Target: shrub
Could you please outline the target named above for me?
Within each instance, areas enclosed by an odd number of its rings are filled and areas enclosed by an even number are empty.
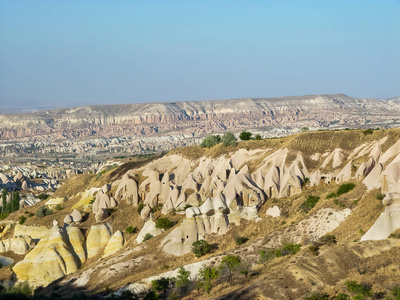
[[[210,148],[216,145],[221,142],[221,137],[218,135],[209,135],[204,139],[200,145],[203,148]]]
[[[350,300],[350,296],[348,294],[340,293],[334,297],[332,298],[335,300]]]
[[[42,193],[38,195],[38,198],[42,200],[45,200],[49,198],[49,195],[48,194],[44,194]]]
[[[326,199],[330,199],[336,197],[336,193],[333,192],[329,194],[326,196]]]
[[[383,200],[385,198],[385,194],[383,194],[379,192],[378,192],[376,196],[376,199],[379,200]]]
[[[260,134],[256,134],[258,135],[255,135],[254,140],[262,140],[262,138]]]
[[[368,130],[364,130],[363,133],[365,135],[369,135],[373,134],[373,129],[366,129]]]
[[[57,204],[55,208],[55,209],[59,211],[63,209],[64,208],[60,205],[62,204]]]
[[[160,279],[152,280],[151,282],[151,286],[154,290],[158,292],[162,292],[165,294],[167,290],[170,286],[173,281],[171,278],[169,278],[161,277]]]
[[[241,263],[241,259],[238,256],[228,255],[221,260],[221,267],[220,265],[221,270],[225,270],[228,276],[230,284],[231,283],[232,283],[233,276],[232,276],[234,271],[238,269]]]
[[[146,295],[144,299],[145,300],[157,300],[161,299],[158,294],[157,294],[152,290],[150,290]]]
[[[154,236],[149,233],[148,233],[144,236],[143,241],[144,242],[152,238],[154,238],[152,237]]]
[[[265,250],[260,250],[259,253],[259,259],[258,261],[259,263],[264,265],[265,268],[269,262],[275,258],[275,251],[272,249],[268,249],[267,251]]]
[[[39,218],[43,218],[45,216],[53,214],[53,211],[49,208],[45,206],[41,206],[36,213],[36,216]]]
[[[318,244],[315,243],[309,246],[309,248],[310,252],[316,256],[319,255],[319,250],[320,248]]]
[[[252,133],[250,132],[244,131],[240,133],[239,137],[242,141],[249,140],[251,139]]]
[[[301,131],[304,132],[305,132],[309,131],[309,127],[301,127]]]
[[[192,245],[192,252],[197,256],[195,257],[200,257],[210,252],[211,250],[211,246],[207,241],[203,240],[201,240],[194,242]]]
[[[397,286],[396,286],[392,289],[392,293],[396,298],[394,299],[397,299],[395,300],[400,299],[400,285]]]
[[[237,141],[233,133],[229,132],[226,132],[221,139],[223,146],[235,146],[237,145]]]
[[[141,213],[141,212],[143,209],[145,205],[142,203],[141,202],[138,206],[137,210],[140,215]]]
[[[317,204],[320,198],[321,197],[309,195],[307,198],[307,199],[300,207],[303,211],[308,212]]]
[[[336,237],[333,235],[324,235],[326,236],[322,236],[319,240],[318,239],[319,243],[324,244],[336,244],[337,240],[336,242]]]
[[[244,237],[237,237],[236,236],[235,241],[237,245],[241,245],[247,242],[248,240],[248,238]]]
[[[301,245],[301,244],[284,243],[282,247],[276,250],[275,251],[275,256],[278,257],[285,256],[289,254],[293,255],[300,251]]]
[[[136,233],[137,231],[137,227],[128,226],[125,230],[125,232],[130,233]]]
[[[325,293],[315,293],[309,296],[304,298],[306,300],[329,300],[329,294]]]
[[[155,227],[158,229],[162,229],[166,230],[172,227],[173,226],[173,222],[168,218],[158,218],[155,223]]]
[[[211,291],[212,287],[212,281],[215,279],[219,277],[219,272],[216,268],[212,267],[208,267],[204,265],[199,271],[198,276],[199,274],[199,280],[197,284],[198,289],[199,288],[203,287],[206,292],[208,293]]]
[[[355,281],[353,281],[347,280],[346,283],[345,282],[348,291],[365,297],[366,296],[372,296],[371,286],[366,284],[360,284]],[[363,299],[362,297],[361,299]],[[353,298],[354,300],[354,297]]]
[[[348,192],[354,189],[355,188],[355,184],[351,183],[347,183],[349,184],[342,184],[338,189],[336,195],[339,196]]]
[[[24,216],[20,216],[19,219],[19,224],[21,225],[25,223],[26,219],[26,217]]]

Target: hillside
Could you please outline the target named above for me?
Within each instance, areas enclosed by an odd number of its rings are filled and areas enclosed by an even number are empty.
[[[3,283],[9,280],[28,281],[30,286],[38,287],[36,294],[59,298],[76,297],[83,293],[95,300],[114,294],[115,299],[133,299],[133,294],[140,298],[149,297],[151,282],[163,278],[176,277],[181,266],[191,273],[185,289],[170,285],[155,291],[162,297],[172,299],[300,299],[314,295],[314,299],[329,299],[340,293],[351,295],[362,294],[368,299],[391,296],[400,279],[400,251],[398,214],[400,197],[400,129],[380,130],[352,130],[307,132],[280,138],[243,141],[234,146],[217,145],[209,149],[193,146],[174,149],[167,153],[130,160],[106,172],[74,176],[58,189],[50,199],[13,213],[0,223],[2,256],[14,259],[14,263],[0,269],[0,277]],[[211,246],[210,251],[197,258],[192,251],[192,244],[205,239]],[[200,279],[207,265],[220,275],[214,279]],[[363,290],[350,290],[345,281],[360,283]],[[234,256],[232,267],[219,268],[230,255]],[[317,293],[327,293],[329,298],[315,298]],[[260,251],[270,255],[260,262]],[[27,219],[19,225],[22,216]]]

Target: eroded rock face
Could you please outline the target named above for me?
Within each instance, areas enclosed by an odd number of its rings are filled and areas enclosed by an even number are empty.
[[[118,230],[114,234],[108,242],[106,247],[104,250],[104,252],[103,257],[107,257],[112,255],[119,251],[124,245],[124,238],[122,232]]]
[[[98,224],[91,226],[87,239],[86,246],[88,259],[89,259],[99,254],[102,249],[106,246],[112,235],[112,228],[111,224],[107,223],[108,224]]]
[[[136,181],[130,177],[128,173],[123,176],[120,184],[119,184],[117,189],[115,193],[115,197],[117,201],[125,201],[130,204],[134,206],[138,206],[138,187]]]
[[[144,225],[140,232],[139,233],[136,239],[137,243],[142,243],[144,238],[147,235],[145,234],[150,234],[153,236],[157,236],[163,233],[165,231],[161,229],[157,229],[155,226],[155,222],[151,219],[149,219]]]
[[[274,206],[270,208],[266,211],[266,215],[269,216],[276,218],[274,217],[280,217],[281,213],[281,209],[277,206]]]
[[[35,247],[35,243],[30,236],[18,236],[17,237],[13,237],[13,238],[0,241],[0,253],[3,252],[11,251],[17,254],[22,255],[26,254],[29,250]]]
[[[78,240],[72,234],[69,238],[67,231],[61,228],[56,225],[51,228],[46,236],[42,238],[33,250],[26,255],[24,259],[13,267],[13,270],[16,274],[18,280],[27,281],[33,286],[46,285],[55,280],[63,276],[74,272],[80,267],[80,263],[78,254],[83,246],[82,241]],[[70,243],[70,237],[74,241]]]
[[[186,210],[186,219],[176,228],[169,233],[162,242],[161,245],[166,253],[178,256],[186,254],[190,252],[192,243],[204,238],[208,234],[215,233],[223,235],[228,231],[229,219],[227,214],[229,210],[223,199],[219,196],[214,199],[208,198],[204,204],[199,207],[191,207]]]

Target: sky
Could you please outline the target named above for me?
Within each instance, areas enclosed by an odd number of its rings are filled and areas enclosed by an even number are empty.
[[[151,0],[85,1],[0,0],[0,112],[19,111],[86,105],[222,99],[343,93],[355,97],[387,98],[400,96],[400,0],[333,0],[259,1],[247,0],[155,1]]]

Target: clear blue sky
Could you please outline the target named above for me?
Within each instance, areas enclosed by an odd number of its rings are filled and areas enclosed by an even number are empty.
[[[37,107],[41,108],[97,104],[218,99],[252,97],[268,97],[326,93],[343,93],[357,97],[400,97],[400,1],[359,0],[271,1],[224,1],[210,0],[192,1],[110,0],[76,1],[0,0],[0,108],[15,107]]]

